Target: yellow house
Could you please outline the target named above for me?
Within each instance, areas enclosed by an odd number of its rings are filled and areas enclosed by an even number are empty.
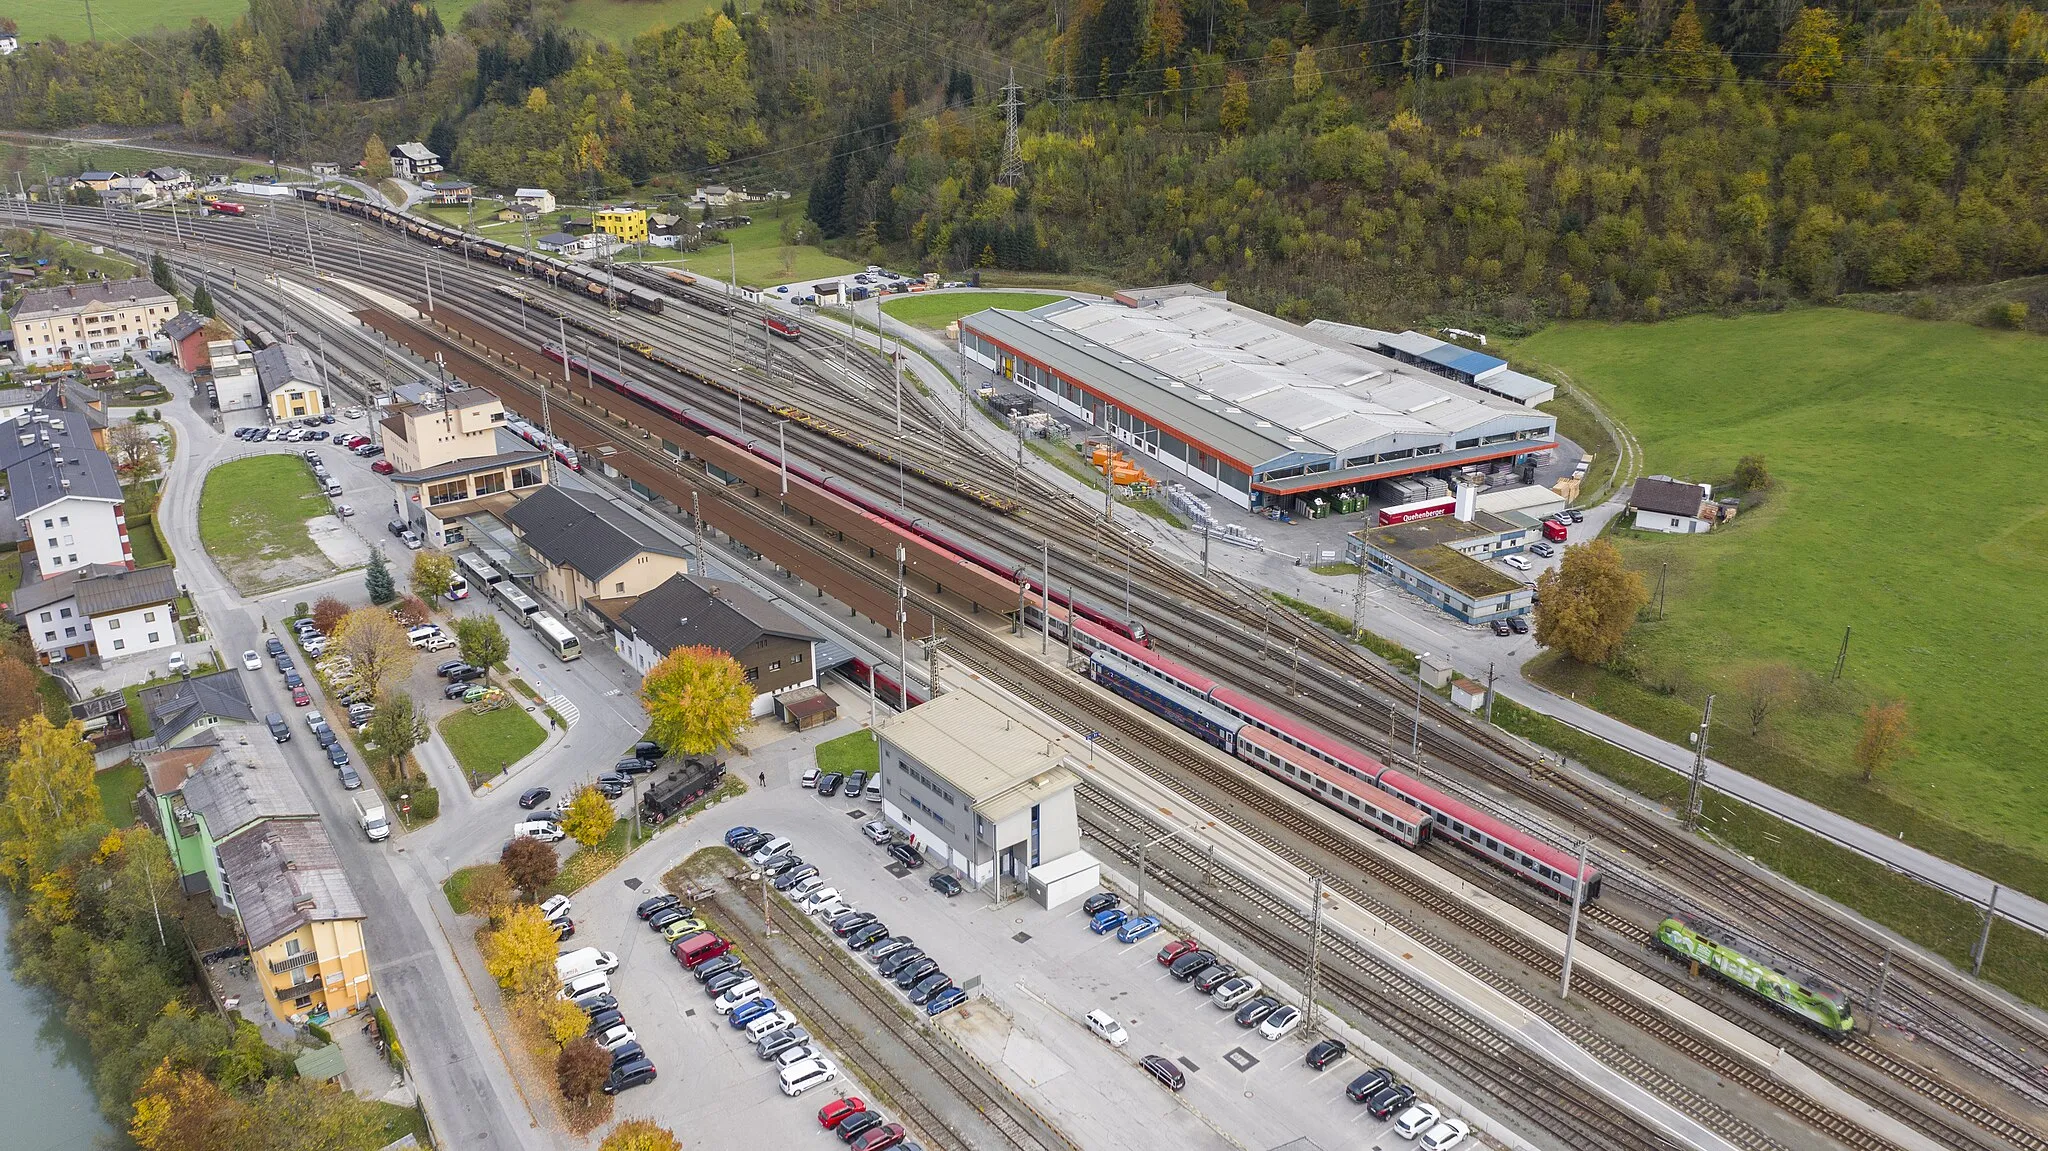
[[[594,229],[611,235],[623,243],[645,243],[649,238],[648,215],[645,210],[634,208],[605,208],[593,213],[592,221]]]
[[[548,486],[530,493],[503,514],[520,538],[521,547],[538,569],[534,583],[541,592],[571,612],[580,608],[586,599],[612,599],[644,595],[674,576],[689,573],[683,549],[598,493]]]
[[[284,344],[258,350],[253,357],[265,407],[271,420],[281,422],[322,416],[326,410],[324,393],[320,383],[322,375],[311,354],[299,345]]]
[[[374,990],[362,931],[365,914],[347,880],[331,841],[317,821],[270,820],[263,826],[219,844],[218,851],[223,884],[232,899],[268,1009],[282,1022],[322,1021],[359,1013]]]

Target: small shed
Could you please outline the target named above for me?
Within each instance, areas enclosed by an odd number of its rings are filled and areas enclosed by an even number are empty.
[[[826,691],[814,686],[787,691],[773,698],[778,717],[799,731],[809,730],[837,719],[837,703]]]
[[[1450,696],[1452,704],[1469,712],[1476,713],[1484,705],[1486,690],[1482,684],[1467,678],[1460,676],[1452,679]]]
[[[1424,653],[1420,659],[1420,678],[1431,688],[1442,689],[1449,683],[1454,673],[1449,656]]]
[[[330,1043],[324,1046],[307,1051],[295,1059],[295,1067],[300,1078],[318,1082],[331,1082],[340,1080],[346,1072],[346,1062],[339,1044]]]

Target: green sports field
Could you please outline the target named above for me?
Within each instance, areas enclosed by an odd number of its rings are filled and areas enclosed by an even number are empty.
[[[1045,305],[1061,298],[1058,294],[1020,291],[996,292],[950,292],[936,295],[926,294],[893,297],[880,306],[894,319],[923,328],[940,329],[964,316],[989,308],[1000,308],[1023,311]]]
[[[2010,862],[2037,887],[2048,861],[2048,788],[2040,785],[2048,667],[2048,490],[2039,473],[2048,448],[2048,340],[1844,310],[1814,309],[1767,316],[1686,319],[1652,326],[1560,325],[1521,342],[1517,356],[1564,371],[1641,439],[1646,470],[1723,485],[1742,454],[1762,453],[1778,483],[1761,507],[1703,538],[1616,532],[1625,556],[1652,584],[1668,562],[1668,619],[1638,626],[1635,681],[1563,665],[1531,668],[1543,680],[1682,744],[1707,691],[1717,691],[1716,753],[1752,772],[1926,846],[1994,870],[2000,847],[2032,857]],[[1873,786],[1862,784],[1850,759],[1861,706],[1894,695],[1910,701],[1917,751]],[[1752,740],[1741,685],[1745,668],[1781,660],[1809,676],[1800,705],[1772,713]],[[1828,684],[1846,626],[1854,629],[1843,683]]]

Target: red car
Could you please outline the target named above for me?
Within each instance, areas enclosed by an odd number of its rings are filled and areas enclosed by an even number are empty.
[[[378,459],[371,466],[372,471],[381,475],[388,475],[395,472],[395,467],[391,462],[385,459]]]
[[[866,1105],[860,1097],[845,1097],[832,1100],[823,1106],[818,1113],[818,1118],[822,1128],[834,1128],[849,1116],[866,1111]]]
[[[1161,965],[1170,965],[1182,956],[1198,949],[1199,945],[1198,941],[1191,939],[1184,939],[1169,943],[1158,952],[1157,959]]]
[[[346,449],[352,449],[364,443],[369,442],[367,437],[351,433],[338,438],[333,442]]]
[[[885,1151],[902,1143],[906,1136],[905,1129],[899,1124],[892,1123],[877,1127],[860,1136],[850,1145],[853,1151]]]
[[[309,706],[311,702],[310,694],[304,686],[291,688],[292,699],[295,705],[300,707]]]

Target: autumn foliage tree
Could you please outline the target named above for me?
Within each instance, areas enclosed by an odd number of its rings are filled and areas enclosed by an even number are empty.
[[[1821,100],[1827,93],[1828,87],[1843,65],[1840,37],[1840,22],[1833,13],[1823,8],[1804,7],[1787,30],[1780,47],[1780,55],[1784,60],[1777,77],[1785,83],[1787,95],[1796,100],[1809,103]]]
[[[1625,568],[1619,551],[1607,540],[1598,539],[1566,549],[1560,566],[1544,573],[1538,578],[1535,635],[1540,644],[1561,650],[1583,664],[1604,664],[1615,657],[1650,597],[1640,575]]]
[[[20,725],[31,716],[42,713],[42,699],[38,690],[38,673],[21,659],[8,655],[0,655],[0,763],[13,758],[18,741]]]
[[[102,818],[91,747],[84,741],[82,724],[75,720],[58,727],[39,711],[17,725],[18,754],[4,768],[4,793],[0,793],[0,874],[12,879],[33,878],[47,871],[58,849],[69,837],[98,823]]]
[[[598,1151],[682,1151],[682,1143],[673,1132],[650,1119],[638,1118],[623,1121],[614,1126],[599,1145]]]
[[[380,694],[384,686],[401,679],[410,673],[416,653],[410,645],[404,627],[387,611],[374,606],[351,611],[340,621],[331,637],[331,647],[350,658],[357,677],[373,696]]]
[[[346,603],[332,596],[323,596],[313,605],[312,620],[322,635],[332,636],[341,620],[347,615],[350,609]]]
[[[603,841],[618,818],[612,804],[593,785],[585,785],[575,795],[563,815],[562,826],[565,833],[584,846],[593,846]]]
[[[1912,729],[1906,699],[1896,698],[1871,704],[1863,710],[1861,732],[1852,754],[1863,781],[1870,782],[1910,752]]]
[[[512,882],[530,898],[553,881],[559,872],[559,858],[551,847],[534,839],[521,837],[509,842],[501,853],[500,864]]]
[[[565,1046],[557,1056],[556,1065],[557,1086],[564,1098],[573,1103],[587,1103],[593,1100],[609,1076],[611,1055],[587,1036]]]
[[[509,641],[495,615],[471,615],[456,619],[455,628],[458,651],[462,659],[476,667],[491,668],[506,661],[510,651]]]
[[[429,602],[447,594],[456,571],[453,559],[444,553],[431,550],[423,550],[416,556],[411,570],[410,581],[413,592]]]
[[[672,752],[699,756],[731,743],[750,717],[755,690],[733,656],[706,646],[696,645],[675,649],[643,677],[642,699],[650,719],[649,736]]]
[[[546,994],[555,986],[556,933],[535,905],[515,907],[504,915],[498,927],[486,935],[483,950],[486,969],[504,990],[513,995],[537,998]]]

